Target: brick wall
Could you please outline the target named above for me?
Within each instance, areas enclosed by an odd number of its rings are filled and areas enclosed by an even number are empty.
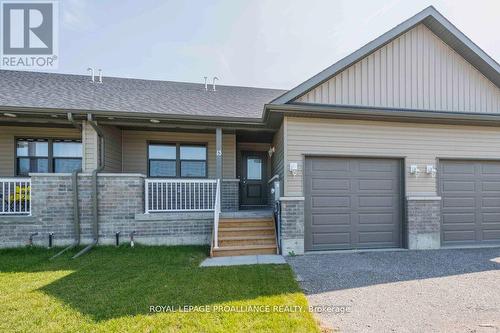
[[[122,241],[128,241],[130,233],[135,230],[137,234],[135,238],[138,243],[171,245],[178,244],[209,244],[213,222],[213,213],[200,213],[193,215],[192,213],[144,214],[144,176],[136,174],[99,174],[98,180],[99,204],[98,208],[99,220],[99,243],[104,244],[113,244],[115,240],[115,232],[121,232]],[[73,189],[71,183],[71,176],[64,174],[34,174],[32,178],[32,217],[0,217],[0,247],[22,246],[26,244],[30,233],[35,232],[39,233],[34,239],[34,243],[41,246],[47,246],[49,233],[54,232],[54,245],[64,245],[73,243],[75,235],[73,216]],[[79,196],[81,243],[90,243],[92,237],[91,175],[82,173],[78,178]]]
[[[283,256],[293,254],[299,255],[304,253],[304,198],[281,198],[281,247]]]
[[[440,248],[440,236],[441,201],[441,197],[407,197],[407,217],[408,239],[408,249],[435,249]]]

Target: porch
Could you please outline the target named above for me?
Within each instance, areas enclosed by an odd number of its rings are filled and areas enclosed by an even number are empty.
[[[152,128],[135,128],[105,124],[100,124],[101,136],[88,121],[82,121],[80,128],[61,127],[1,125],[0,148],[0,225],[2,232],[0,246],[4,247],[24,245],[31,242],[42,246],[71,244],[76,237],[80,237],[82,243],[89,243],[96,237],[102,245],[134,240],[147,244],[201,244],[224,245],[224,236],[219,237],[219,223],[225,227],[225,221],[271,219],[275,196],[279,191],[279,183],[273,175],[273,132],[254,132],[220,128],[199,130]],[[95,235],[92,214],[93,196],[97,196],[98,235]],[[93,193],[91,172],[101,165],[104,169],[97,177],[97,193]],[[70,172],[81,168],[75,186]],[[240,236],[254,239],[260,235],[250,232]],[[76,214],[74,192],[78,194]],[[273,235],[276,239],[276,228],[273,221]]]

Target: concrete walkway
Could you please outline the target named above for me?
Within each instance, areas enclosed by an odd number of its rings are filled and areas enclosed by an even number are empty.
[[[229,266],[244,265],[267,264],[286,264],[285,258],[280,255],[248,255],[244,256],[234,256],[222,257],[208,258],[203,261],[200,265],[200,267],[206,267]]]

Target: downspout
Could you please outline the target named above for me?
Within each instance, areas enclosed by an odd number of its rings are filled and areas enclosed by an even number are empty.
[[[72,185],[73,193],[72,197],[73,205],[73,215],[74,227],[75,239],[73,243],[62,250],[50,258],[51,260],[61,255],[67,251],[76,247],[80,244],[80,219],[78,201],[78,174],[81,170],[76,170],[72,172]],[[76,128],[81,131],[82,129],[80,125],[74,119],[72,114],[68,112],[67,117],[68,121]]]
[[[92,114],[87,114],[87,120],[89,124],[90,124],[97,134],[99,138],[99,146],[100,156],[98,166],[95,170],[92,171],[92,187],[91,191],[92,203],[92,227],[93,239],[92,243],[83,249],[72,258],[74,259],[86,253],[92,249],[98,242],[99,233],[98,218],[98,173],[105,169],[105,138],[103,133],[101,129],[97,124],[92,118]]]

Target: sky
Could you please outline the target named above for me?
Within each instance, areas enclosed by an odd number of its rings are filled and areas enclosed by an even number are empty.
[[[113,76],[203,83],[203,76],[219,78],[218,84],[290,89],[326,68],[431,4],[495,60],[500,63],[500,0],[437,0],[433,1],[399,0],[180,0],[173,1],[137,0],[60,0],[59,63],[58,73],[86,74],[87,67],[102,68],[105,76]]]

